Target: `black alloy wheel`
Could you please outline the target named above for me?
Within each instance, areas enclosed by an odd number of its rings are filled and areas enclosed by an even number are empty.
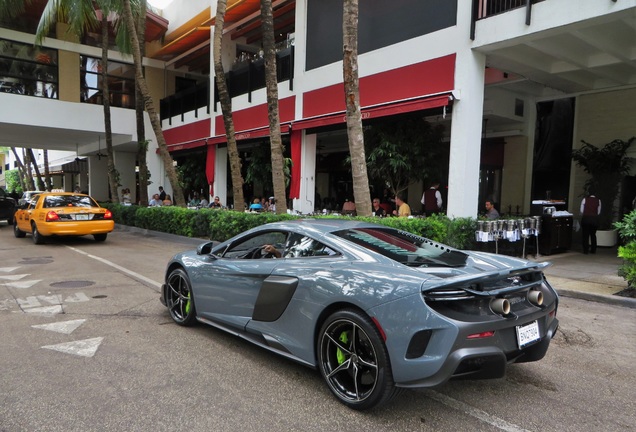
[[[353,409],[364,410],[379,406],[388,402],[397,392],[393,379],[387,350],[377,328],[367,316],[355,310],[347,309],[332,314],[325,322],[320,331],[317,344],[318,364],[321,374],[332,392],[340,402]]]
[[[169,310],[170,315],[177,325],[190,326],[196,322],[196,310],[190,282],[186,273],[182,268],[177,268],[170,273],[167,279],[165,296],[166,304]]]

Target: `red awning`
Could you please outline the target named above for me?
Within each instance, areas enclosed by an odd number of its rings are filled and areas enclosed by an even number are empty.
[[[369,107],[362,108],[362,119],[364,120],[405,113],[446,106],[450,103],[452,96],[449,92],[443,94],[433,95],[420,98]],[[346,122],[346,112],[339,112],[302,120],[293,123],[293,129],[306,129],[324,126]]]
[[[269,126],[260,128],[246,131],[242,131],[235,133],[235,138],[237,141],[244,140],[267,137],[270,135]],[[218,144],[227,142],[227,138],[226,135],[219,135],[208,139],[208,144]],[[281,134],[289,133],[290,128],[290,124],[280,124]]]

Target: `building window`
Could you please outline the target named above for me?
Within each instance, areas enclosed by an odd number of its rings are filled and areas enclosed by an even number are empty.
[[[135,72],[134,65],[116,62],[109,60],[107,73],[109,90],[109,94],[111,106],[125,108],[135,108]],[[81,56],[81,102],[101,105],[103,103],[102,86],[102,64],[101,59],[85,56]]]
[[[58,99],[58,54],[57,50],[27,44],[4,39],[0,39],[0,92]]]

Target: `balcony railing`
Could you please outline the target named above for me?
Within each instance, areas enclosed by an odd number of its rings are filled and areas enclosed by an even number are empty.
[[[265,77],[264,60],[258,57],[242,62],[236,63],[231,71],[226,74],[226,80],[231,98],[246,94],[250,103],[252,99],[251,94],[255,91],[265,87]],[[161,100],[161,120],[168,119],[180,115],[183,122],[185,112],[195,111],[195,117],[199,116],[197,111],[205,107],[208,114],[210,113],[209,88],[209,83],[201,83]],[[294,47],[290,46],[277,52],[277,82],[289,81],[289,88],[293,91]],[[214,112],[219,101],[218,92],[214,81]]]
[[[526,25],[530,25],[531,13],[531,9],[533,4],[545,1],[543,0],[473,0],[473,17],[471,31],[471,39],[475,39],[475,21],[487,18],[520,8],[525,7],[526,9]]]

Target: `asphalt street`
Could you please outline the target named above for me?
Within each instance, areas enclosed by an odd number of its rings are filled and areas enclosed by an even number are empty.
[[[0,431],[173,431],[180,430],[249,431],[315,431],[356,429],[378,431],[636,431],[636,408],[632,391],[636,386],[636,310],[629,307],[562,296],[558,316],[562,324],[545,359],[539,362],[511,366],[503,379],[484,381],[453,381],[435,389],[402,392],[389,406],[370,412],[356,412],[343,407],[331,395],[317,372],[279,357],[235,337],[207,327],[184,328],[175,325],[157,298],[166,262],[176,252],[194,247],[200,240],[166,236],[134,230],[116,229],[103,244],[88,238],[54,240],[38,247],[29,238],[15,239],[10,227],[0,224]]]

